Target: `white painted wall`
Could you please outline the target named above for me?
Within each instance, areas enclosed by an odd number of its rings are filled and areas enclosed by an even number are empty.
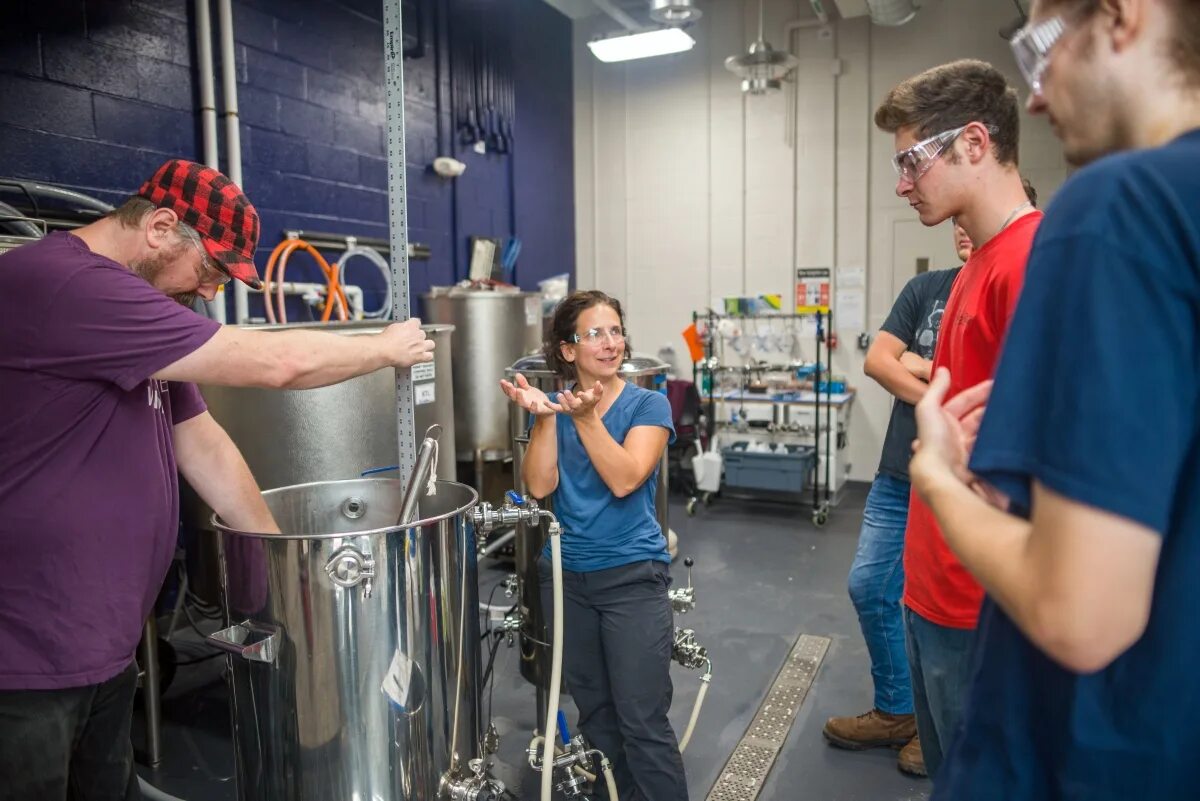
[[[604,289],[626,302],[631,337],[638,350],[652,353],[667,343],[686,354],[680,334],[692,315],[729,294],[792,293],[795,266],[864,266],[867,271],[867,330],[876,332],[904,281],[915,272],[915,257],[929,257],[934,268],[956,265],[948,225],[925,230],[894,190],[891,137],[873,128],[873,110],[891,86],[925,68],[966,56],[991,61],[1023,87],[1007,44],[997,33],[1014,15],[1013,6],[993,0],[926,0],[916,20],[898,29],[873,26],[864,18],[839,21],[829,27],[798,29],[791,44],[801,64],[782,92],[762,97],[742,96],[737,78],[723,68],[724,58],[744,51],[757,29],[757,2],[711,0],[702,4],[704,18],[690,30],[698,44],[688,53],[623,64],[602,64],[592,57],[585,41],[617,27],[605,17],[575,21],[575,145],[578,287]],[[850,435],[852,478],[868,480],[873,476],[889,414],[890,397],[863,375],[856,330],[842,330],[832,364],[860,390]],[[1021,167],[1046,201],[1068,174],[1057,144],[1044,120],[1023,117]],[[776,48],[787,48],[784,23],[812,17],[808,2],[766,0],[765,37]]]

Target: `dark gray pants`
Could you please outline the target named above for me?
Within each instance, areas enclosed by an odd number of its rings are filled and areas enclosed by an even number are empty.
[[[141,797],[133,764],[130,726],[138,673],[135,664],[102,684],[59,690],[0,691],[0,801],[132,801]]]
[[[579,726],[591,746],[600,750],[611,760],[621,801],[688,801],[687,785],[678,743],[667,716],[674,693],[669,673],[673,634],[673,618],[667,592],[670,582],[669,567],[665,562],[647,561],[584,574],[564,570],[564,679],[579,712]],[[539,562],[543,604],[548,628],[554,621],[550,562],[544,557]],[[597,797],[607,798],[602,779],[597,781]]]

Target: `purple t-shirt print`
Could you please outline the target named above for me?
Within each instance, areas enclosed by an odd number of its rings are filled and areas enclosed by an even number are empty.
[[[152,374],[197,349],[216,333],[220,325],[184,308],[117,263],[91,252],[82,240],[68,233],[58,233],[0,256],[0,689],[54,689],[99,683],[115,676],[132,661],[142,626],[171,562],[178,523],[178,486],[172,438],[173,426],[206,410],[195,385],[153,380]]]

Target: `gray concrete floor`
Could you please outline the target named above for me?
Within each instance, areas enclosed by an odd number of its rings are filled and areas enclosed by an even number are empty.
[[[914,801],[928,797],[929,783],[899,774],[894,751],[845,752],[828,746],[820,734],[824,721],[831,715],[856,714],[871,708],[869,660],[845,588],[846,573],[854,554],[866,485],[852,485],[824,528],[814,528],[804,508],[721,499],[688,518],[681,502],[672,499],[671,522],[680,539],[681,556],[693,556],[698,608],[681,621],[695,630],[714,662],[714,676],[696,732],[684,758],[692,801],[705,798],[800,633],[830,637],[832,643],[788,739],[759,797],[763,801]],[[233,801],[236,797],[224,682],[220,681],[222,659],[181,668],[165,699],[164,762],[157,771],[138,769],[152,783],[188,801]],[[515,651],[502,647],[497,659],[494,712],[502,740],[496,772],[517,798],[536,799],[538,776],[526,766],[523,752],[535,723],[534,690],[518,676]],[[675,696],[671,719],[682,734],[699,687],[698,673],[673,665]],[[512,566],[490,560],[480,567],[483,598]],[[676,582],[687,580],[681,558],[674,566]],[[576,716],[568,700],[564,705],[572,727]],[[135,747],[139,741],[140,721],[135,720]]]

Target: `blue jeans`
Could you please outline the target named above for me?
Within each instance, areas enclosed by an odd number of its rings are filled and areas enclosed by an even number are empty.
[[[858,547],[849,575],[848,588],[870,656],[875,708],[888,714],[911,714],[914,709],[901,606],[904,582],[903,553],[910,492],[909,482],[879,473],[873,483],[866,502]]]
[[[931,622],[906,607],[904,613],[907,649],[911,667],[916,722],[926,769],[930,778],[936,778],[936,772],[949,748],[961,718],[971,680],[972,654],[976,630],[949,628]]]

